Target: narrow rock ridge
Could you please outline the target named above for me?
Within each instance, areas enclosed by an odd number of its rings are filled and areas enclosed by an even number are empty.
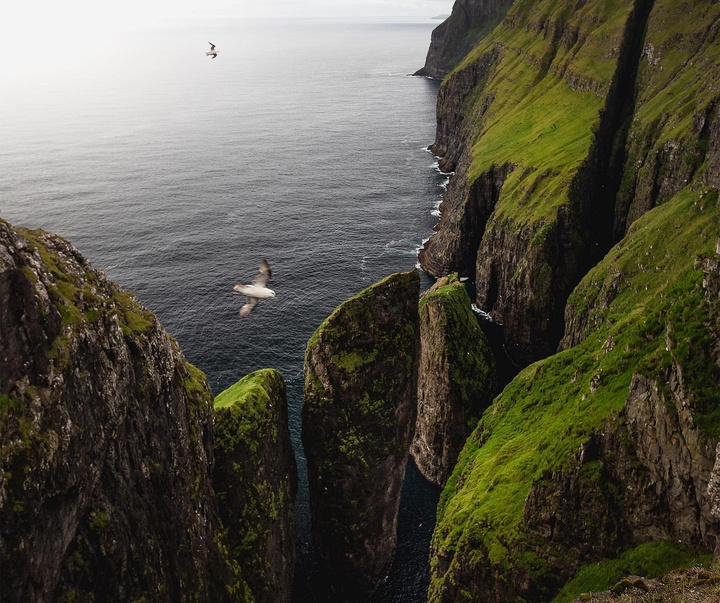
[[[483,411],[489,406],[496,391],[495,362],[488,343],[471,308],[471,302],[463,283],[459,282],[456,275],[440,278],[420,299],[420,359],[418,373],[418,414],[414,439],[410,450],[420,472],[431,482],[443,487],[453,469],[465,441],[476,425]]]
[[[216,410],[214,451],[216,464],[213,474],[213,483],[219,502],[220,515],[226,532],[226,541],[232,559],[236,560],[256,603],[286,603],[291,600],[295,559],[295,501],[297,490],[297,469],[290,438],[285,381],[281,374],[272,368],[250,374],[217,396],[214,405]]]
[[[308,344],[305,360],[305,387],[302,414],[302,440],[308,463],[313,538],[317,552],[324,566],[331,600],[346,601],[365,600],[386,575],[395,554],[400,492],[417,413],[417,373],[419,350],[418,301],[420,276],[414,271],[390,276],[340,305],[318,329]]]

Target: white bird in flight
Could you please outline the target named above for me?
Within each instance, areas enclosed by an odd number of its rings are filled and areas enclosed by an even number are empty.
[[[270,266],[267,260],[263,260],[260,265],[258,274],[249,285],[244,285],[238,282],[233,288],[233,295],[246,295],[246,304],[241,307],[239,314],[241,319],[247,317],[253,310],[258,303],[259,299],[265,299],[275,297],[275,292],[266,287],[266,283],[271,277],[271,271]]]
[[[206,52],[206,56],[211,56],[213,59],[217,57],[218,52],[215,48],[214,44],[209,42],[210,46],[210,51]]]

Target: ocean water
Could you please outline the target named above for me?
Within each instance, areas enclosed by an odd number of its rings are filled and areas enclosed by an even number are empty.
[[[48,229],[68,238],[93,264],[136,295],[179,343],[188,360],[205,372],[216,394],[256,368],[275,367],[283,373],[288,389],[291,429],[300,472],[298,511],[299,553],[295,601],[313,601],[322,573],[315,562],[310,541],[307,484],[299,431],[303,384],[302,367],[305,344],[318,325],[339,303],[386,275],[416,267],[418,247],[431,233],[444,176],[437,172],[434,157],[425,150],[434,137],[437,82],[407,76],[423,64],[435,20],[201,22],[111,35],[96,41],[84,61],[67,61],[61,56],[11,71],[0,83],[0,216],[15,225]],[[411,465],[403,491],[398,560],[375,601],[424,601],[427,584],[427,551],[438,494]],[[241,299],[230,294],[234,282],[253,279],[262,258],[271,262],[276,298],[262,302],[248,319],[239,321]],[[205,58],[209,40],[218,45],[218,59]]]

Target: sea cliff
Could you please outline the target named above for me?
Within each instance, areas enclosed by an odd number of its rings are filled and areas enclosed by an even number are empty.
[[[504,325],[509,351],[521,365],[554,353],[564,332],[564,302],[585,274],[624,235],[629,224],[648,209],[668,199],[694,178],[706,163],[708,184],[717,180],[716,138],[719,126],[713,82],[717,76],[717,4],[710,2],[688,5],[686,9],[670,2],[603,3],[581,1],[575,9],[543,2],[516,1],[500,24],[485,37],[444,81],[439,92],[437,137],[432,149],[441,156],[441,167],[455,172],[444,197],[437,231],[419,255],[424,269],[438,276],[455,271],[475,277],[477,304]]]
[[[16,229],[0,219],[0,573],[0,599],[7,601],[263,601],[262,592],[253,593],[253,575],[232,554],[233,543],[248,532],[235,521],[224,527],[213,482],[215,436],[213,398],[204,375],[185,360],[175,341],[165,333],[153,314],[87,262],[68,241],[47,232]],[[244,459],[258,470],[258,477],[248,477],[241,485],[252,490],[277,461],[266,456]],[[249,503],[236,478],[218,479],[240,512]],[[252,448],[261,446],[266,435],[258,428],[246,442]],[[289,571],[275,566],[270,573]],[[260,517],[269,511],[256,509]]]
[[[719,527],[713,486],[720,407],[720,333],[718,327],[719,209],[720,5],[716,2],[557,3],[519,0],[444,80],[438,96],[438,129],[434,146],[442,169],[454,172],[444,196],[437,232],[421,252],[422,267],[438,276],[452,272],[475,278],[476,303],[502,325],[511,357],[525,367],[485,412],[463,450],[441,499],[431,553],[430,601],[552,601],[573,576],[560,602],[582,592],[587,565],[623,555],[647,562],[653,550],[675,561],[715,550]]]

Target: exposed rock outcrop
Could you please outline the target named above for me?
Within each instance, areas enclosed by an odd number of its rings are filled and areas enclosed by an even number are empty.
[[[374,590],[389,568],[395,552],[397,520],[401,486],[416,419],[419,342],[418,310],[419,274],[414,271],[390,276],[343,303],[318,329],[308,343],[305,360],[305,388],[302,415],[302,440],[308,463],[313,536],[318,554],[326,568],[325,574],[335,590],[333,600],[361,600]]]
[[[625,576],[606,591],[585,593],[572,600],[571,603],[668,603],[688,601],[695,603],[716,603],[720,597],[720,569],[716,565],[708,569],[700,567],[694,567],[687,569],[678,569],[655,579],[650,579],[635,575]]]
[[[282,375],[273,369],[265,369],[249,375],[217,396],[214,403],[216,411],[214,448],[216,461],[213,480],[231,558],[238,562],[256,603],[283,603],[291,600],[295,556],[295,516],[294,507],[297,488],[297,468],[291,445],[285,384]]]
[[[199,601],[243,600],[241,596],[231,596],[226,587],[238,592],[244,587],[240,574],[233,574],[223,550],[211,484],[213,400],[204,375],[186,363],[175,341],[164,332],[157,320],[130,295],[92,268],[70,243],[46,232],[14,229],[0,219],[0,565],[0,598],[4,601],[106,600]]]
[[[420,472],[432,483],[443,487],[450,474],[466,439],[475,427],[483,411],[489,406],[496,391],[495,362],[488,343],[471,308],[471,302],[464,285],[455,274],[441,279],[420,299],[420,358],[418,376],[418,415],[411,453]]]
[[[459,0],[454,3],[451,15],[432,32],[430,45],[424,67],[417,71],[415,75],[442,79],[456,66],[484,35],[488,33],[501,21],[511,4],[513,0]]]

